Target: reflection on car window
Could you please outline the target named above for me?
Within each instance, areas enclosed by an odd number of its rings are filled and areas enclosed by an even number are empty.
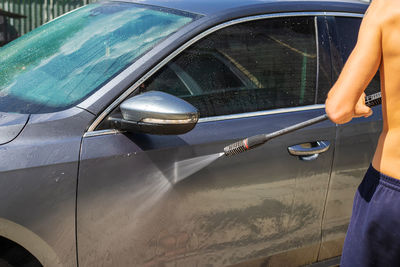
[[[340,73],[342,68],[350,55],[356,44],[357,40],[358,33],[361,22],[361,18],[339,17],[335,17],[335,21],[337,33],[337,38],[332,39],[337,42],[331,47],[332,53],[336,53],[340,55],[335,58],[337,59],[341,59],[340,66],[336,66],[334,69],[334,79],[336,80]],[[368,87],[366,88],[365,93],[368,95],[380,92],[380,82],[379,71],[374,77]],[[339,51],[334,51],[337,49]]]
[[[306,105],[315,103],[317,63],[314,17],[293,17],[285,18],[269,19],[244,23],[223,29],[211,35],[192,46],[169,63],[144,84],[145,91],[154,90],[163,91],[183,98],[198,108],[202,117],[232,114]]]
[[[193,20],[194,16],[184,13],[176,12],[172,13],[168,10],[148,8],[146,6],[119,2],[109,3],[91,4],[61,17],[31,32],[0,49],[0,111],[5,112],[30,113],[40,113],[51,112],[64,109],[77,103],[92,93],[163,39],[174,32],[179,28]]]

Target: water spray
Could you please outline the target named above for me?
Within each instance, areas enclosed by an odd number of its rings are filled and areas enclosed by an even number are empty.
[[[273,133],[256,135],[236,142],[232,144],[225,147],[224,152],[225,156],[232,156],[250,150],[259,146],[274,138],[306,127],[323,121],[327,120],[328,118],[327,114],[325,114],[314,118],[294,125],[288,127],[274,132]],[[368,107],[372,107],[381,104],[381,92],[374,94],[366,96],[365,103]]]
[[[180,161],[176,162],[175,161],[174,167],[173,178],[171,181],[172,184],[175,184],[179,182],[197,172],[209,165],[220,157],[225,154],[223,152],[210,155],[201,156]]]

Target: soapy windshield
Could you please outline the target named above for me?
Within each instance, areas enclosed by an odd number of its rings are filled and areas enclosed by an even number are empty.
[[[104,84],[131,64],[152,47],[184,25],[192,21],[194,17],[185,13],[171,12],[162,9],[148,8],[144,6],[128,3],[117,2],[93,4],[80,8],[38,28],[0,49],[0,112],[29,113],[44,113],[62,110],[77,104],[94,92]]]

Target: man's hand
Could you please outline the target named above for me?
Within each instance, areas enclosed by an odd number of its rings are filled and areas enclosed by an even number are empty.
[[[349,109],[348,111],[344,110],[344,109],[343,105],[341,108],[341,103],[332,101],[331,101],[328,93],[328,98],[326,102],[326,112],[331,121],[338,124],[343,124],[348,122],[352,120],[353,118],[358,117],[367,117],[371,116],[373,112],[372,111],[369,107],[365,105],[365,93],[362,93],[353,109]],[[333,104],[336,104],[337,106],[333,106]]]
[[[373,113],[372,109],[369,107],[365,105],[365,100],[366,94],[364,93],[363,92],[354,108],[354,113],[353,117],[368,117],[372,115]]]

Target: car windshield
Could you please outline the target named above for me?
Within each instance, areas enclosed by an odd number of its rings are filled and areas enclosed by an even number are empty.
[[[194,19],[193,15],[163,9],[128,3],[115,2],[117,3],[105,3],[91,4],[74,11],[38,28],[0,49],[0,112],[29,113],[44,113],[62,110],[77,104],[131,64],[147,51],[153,47],[163,39]]]

